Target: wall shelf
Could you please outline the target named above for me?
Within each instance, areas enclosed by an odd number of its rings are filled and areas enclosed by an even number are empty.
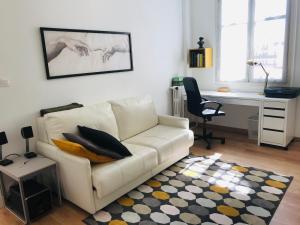
[[[213,53],[213,49],[211,48],[202,48],[200,49],[190,49],[189,52],[189,60],[188,58],[190,68],[211,68],[213,65],[213,56],[212,58]]]

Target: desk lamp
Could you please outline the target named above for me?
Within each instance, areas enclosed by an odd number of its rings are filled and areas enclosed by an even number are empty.
[[[269,72],[267,71],[266,70],[262,63],[255,60],[248,60],[247,63],[249,66],[260,66],[262,68],[266,75],[265,80],[264,90],[267,88],[268,84]]]
[[[8,159],[6,159],[2,160],[2,145],[7,144],[8,142],[5,132],[0,132],[0,161],[1,159],[0,164],[2,166],[6,166],[12,163],[13,163],[13,161]]]
[[[27,158],[33,158],[37,156],[36,153],[32,152],[30,152],[29,147],[29,139],[33,137],[33,134],[32,127],[30,126],[26,127],[23,127],[21,130],[22,137],[25,139],[26,143],[26,153],[23,155]]]

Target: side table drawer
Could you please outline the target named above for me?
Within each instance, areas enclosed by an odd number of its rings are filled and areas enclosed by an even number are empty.
[[[283,117],[284,119],[285,115],[285,110],[280,110],[268,109],[264,108],[263,113],[264,116],[268,116]]]
[[[262,133],[262,141],[270,144],[276,144],[283,145],[284,143],[284,132],[273,131],[267,130],[263,130]]]
[[[273,129],[275,130],[284,131],[285,119],[281,118],[277,118],[265,116],[263,118],[263,128]]]
[[[285,110],[286,108],[286,103],[282,102],[272,101],[264,101],[264,108],[271,109],[281,109]]]

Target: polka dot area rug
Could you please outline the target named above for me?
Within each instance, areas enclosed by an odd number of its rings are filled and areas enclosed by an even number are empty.
[[[215,155],[207,157],[188,156],[162,172],[95,214],[90,216],[83,221],[88,225],[157,225],[161,224],[182,225],[194,224],[211,225],[265,225],[269,224],[287,189],[293,178],[280,175],[271,172],[221,161]]]

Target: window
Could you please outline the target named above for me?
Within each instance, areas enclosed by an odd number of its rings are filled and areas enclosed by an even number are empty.
[[[265,75],[260,67],[251,67],[246,64],[248,59],[254,59],[262,63],[270,73],[269,80],[277,82],[282,82],[286,80],[287,50],[287,34],[288,10],[289,0],[219,0],[220,17],[219,28],[219,44],[218,81],[225,81],[259,82],[264,80]]]

